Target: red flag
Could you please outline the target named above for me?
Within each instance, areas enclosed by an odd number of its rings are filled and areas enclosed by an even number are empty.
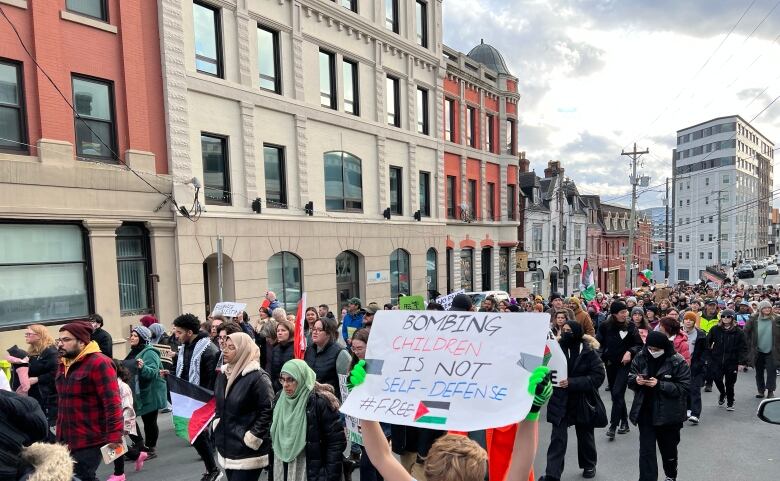
[[[305,333],[305,325],[306,295],[304,291],[300,300],[297,308],[294,341],[294,354],[296,359],[303,359],[307,347],[307,343]]]

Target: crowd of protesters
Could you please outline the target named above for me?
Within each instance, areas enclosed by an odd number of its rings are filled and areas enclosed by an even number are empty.
[[[158,413],[171,412],[165,377],[174,376],[215,393],[216,411],[213,423],[192,442],[206,469],[200,481],[214,481],[224,476],[230,481],[257,481],[264,469],[274,481],[346,481],[359,465],[361,480],[476,481],[485,475],[484,433],[457,440],[443,431],[363,422],[364,447],[346,441],[343,418],[338,411],[343,394],[339,379],[360,368],[377,311],[398,308],[349,298],[338,318],[324,304],[305,308],[302,336],[309,347],[295,359],[296,321],[269,290],[254,317],[245,312],[230,318],[215,312],[203,321],[191,313],[174,318],[170,332],[153,316],[144,316],[127,339],[128,355],[122,360],[113,359],[114,343],[100,316],[59,326],[57,340],[44,325],[30,325],[25,332],[26,348],[9,348],[7,359],[14,366],[10,389],[0,393],[3,410],[0,425],[20,434],[1,437],[0,473],[14,480],[52,469],[49,479],[96,480],[103,445],[115,448],[126,442],[130,450],[115,461],[110,481],[125,481],[125,460],[133,461],[136,472],[158,456]],[[477,307],[466,294],[454,297],[451,311],[530,312],[550,314],[550,328],[566,358],[569,376],[552,390],[545,376],[532,377],[539,386],[535,410],[550,399],[545,419],[553,425],[543,481],[558,481],[563,474],[569,426],[575,426],[579,466],[585,479],[596,477],[597,459],[595,429],[604,427],[607,438],[614,441],[637,425],[639,432],[639,481],[658,480],[657,447],[666,480],[677,479],[679,442],[684,423],[700,424],[702,412],[702,392],[718,391],[717,405],[735,411],[734,387],[739,371],[755,368],[756,398],[774,397],[780,350],[780,291],[770,286],[747,287],[726,285],[719,288],[683,285],[647,287],[610,294],[598,292],[593,298],[533,295],[516,299],[485,298]],[[520,423],[508,476],[516,481],[525,480],[536,452],[535,429]],[[74,464],[53,469],[40,447],[50,445],[53,459],[71,458]],[[607,413],[599,392],[603,385],[609,393],[612,409]],[[458,465],[463,473],[455,479],[447,471]],[[630,407],[626,401],[627,388],[634,392]],[[431,301],[427,309],[444,310],[441,305]]]

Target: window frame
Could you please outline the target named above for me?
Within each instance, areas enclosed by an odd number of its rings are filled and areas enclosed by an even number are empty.
[[[297,302],[299,301],[304,291],[304,286],[303,259],[299,256],[291,251],[281,250],[269,257],[266,263],[266,271],[269,281],[269,288],[273,288],[282,307],[289,309],[287,298],[287,292],[288,288],[285,280],[286,266],[285,260],[289,257],[294,258],[297,262],[299,281],[297,285],[299,288],[299,298]],[[271,259],[278,256],[281,258],[281,289],[270,285],[270,278],[271,280],[270,269]],[[294,287],[289,288],[294,290]]]
[[[222,8],[203,1],[193,0],[193,4],[212,11],[214,15],[214,22],[216,49],[217,58],[216,59],[217,72],[216,74],[198,69],[197,65],[198,55],[196,50],[195,53],[195,66],[196,72],[202,74],[218,78],[224,79],[224,60],[223,49],[222,26],[221,12]],[[193,27],[193,38],[197,36],[197,31]],[[203,57],[201,60],[206,60],[210,62],[212,59]]]
[[[200,131],[201,143],[201,165],[203,169],[203,176],[204,180],[203,184],[204,194],[204,198],[206,205],[215,205],[232,206],[231,178],[230,173],[230,159],[229,138],[230,137],[212,132]],[[209,200],[207,193],[208,189],[205,178],[205,168],[202,144],[202,139],[204,136],[220,140],[222,146],[224,167],[223,174],[223,179],[224,187],[222,190],[222,200],[213,199]]]
[[[444,120],[444,130],[445,140],[452,142],[456,142],[455,127],[455,99],[445,97]]]
[[[497,220],[496,217],[495,201],[496,199],[496,182],[487,182],[487,195],[488,199],[487,206],[487,215],[489,219],[493,221]]]
[[[385,28],[393,32],[393,33],[400,34],[400,19],[399,4],[398,0],[385,0]],[[387,18],[388,10],[388,4],[390,7],[390,11],[392,18]]]
[[[388,180],[390,199],[390,213],[394,215],[402,216],[404,211],[403,207],[403,168],[398,166],[391,166],[389,168],[389,175]],[[393,189],[393,177],[395,173],[396,192],[394,196]],[[393,207],[393,201],[395,200],[396,208]]]
[[[395,304],[401,293],[405,295],[411,295],[407,292],[403,292],[401,288],[401,273],[402,255],[406,264],[407,288],[411,290],[411,275],[412,271],[411,264],[411,254],[406,249],[398,248],[391,252],[389,258],[391,293],[391,302]],[[397,269],[395,276],[393,273],[393,262],[394,255]],[[394,283],[397,290],[394,297],[393,289]]]
[[[426,171],[420,171],[419,178],[420,213],[421,217],[431,217],[431,185],[430,181],[431,177],[431,173]]]
[[[288,209],[286,162],[286,147],[281,145],[270,143],[264,143],[263,148],[264,158],[265,188],[266,206],[269,208]],[[275,149],[277,153],[280,184],[279,202],[273,201],[273,205],[270,199],[268,184],[267,166],[265,152],[266,154],[266,149]]]
[[[90,14],[73,9],[68,6],[69,1],[65,0],[65,10],[68,12],[104,22],[109,24],[109,6],[107,0],[99,0],[102,16],[98,17]]]
[[[71,73],[71,101],[74,108],[74,135],[76,155],[80,157],[116,163],[120,162],[117,152],[117,127],[115,97],[114,83],[113,81],[77,73]],[[78,113],[75,100],[74,81],[77,79],[87,82],[106,85],[108,88],[108,99],[111,121],[108,122],[103,119],[94,118]],[[86,120],[94,122],[107,123],[110,125],[111,141],[107,142],[101,138],[101,145],[105,144],[110,150],[110,156],[105,156],[79,153],[78,130],[79,123],[82,122],[87,125]]]
[[[472,148],[476,148],[477,141],[476,128],[476,107],[467,104],[466,109],[466,144]]]
[[[516,184],[507,184],[507,204],[508,210],[507,212],[509,221],[517,221],[517,201]]]
[[[415,25],[416,41],[418,45],[424,48],[429,48],[428,35],[428,2],[424,0],[416,0],[415,13],[416,23]],[[419,30],[421,26],[422,31]]]
[[[494,140],[495,128],[494,124],[495,120],[495,115],[490,113],[486,113],[485,118],[486,126],[486,130],[485,147],[487,151],[491,153],[495,153],[495,144]]]
[[[130,263],[143,262],[144,268],[144,281],[145,285],[147,306],[142,308],[134,309],[122,309],[122,291],[121,286],[119,289],[120,297],[119,301],[120,305],[120,315],[128,315],[155,312],[155,302],[153,288],[151,281],[150,274],[153,270],[151,255],[151,243],[148,229],[142,223],[124,222],[117,229],[115,234],[117,250],[116,254],[117,262],[117,283],[122,284],[120,263]],[[143,255],[139,256],[119,259],[119,244],[120,237],[136,239],[140,240],[140,244]],[[120,230],[124,227],[135,227],[141,229],[141,235],[120,235]]]
[[[270,34],[271,35],[274,72],[274,77],[272,79],[265,77],[259,69],[260,61],[259,62],[260,50],[260,38],[258,35],[258,76],[260,81],[264,80],[272,80],[274,84],[274,89],[269,89],[262,86],[261,82],[258,87],[262,90],[282,95],[281,62],[280,32],[266,25],[259,23],[257,25],[257,31],[261,30]]]
[[[467,179],[467,190],[469,198],[469,207],[471,211],[471,215],[474,219],[478,218],[477,212],[478,198],[479,197],[477,181],[476,179]]]
[[[9,65],[16,69],[17,82],[16,86],[17,90],[17,106],[4,103],[0,104],[0,108],[17,109],[19,117],[19,129],[20,137],[15,147],[10,146],[4,147],[0,147],[0,152],[16,154],[25,153],[29,153],[28,136],[28,127],[26,115],[26,100],[24,86],[24,66],[23,62],[0,57],[0,64]]]
[[[506,154],[511,155],[516,155],[517,151],[515,139],[516,133],[516,123],[515,119],[507,118],[506,121],[506,127],[507,131],[506,140]]]
[[[320,75],[320,81],[322,77],[322,62],[323,56],[328,57],[328,74],[330,86],[329,92],[327,94],[329,98],[329,103],[327,104],[323,103],[323,95],[326,95],[320,82],[319,88],[320,102],[320,106],[333,110],[337,110],[337,88],[335,66],[336,57],[335,53],[324,49],[320,48],[318,52],[318,67]]]
[[[360,115],[360,100],[359,77],[359,62],[346,58],[342,58],[342,74],[344,86],[343,105],[345,113],[359,117]],[[346,92],[347,80],[344,69],[348,64],[351,68],[351,82],[352,96],[353,98],[351,102],[353,111],[351,113],[347,108],[347,103]]]
[[[340,154],[341,162],[341,178],[342,190],[340,198],[330,197],[330,200],[340,200],[342,205],[341,209],[335,209],[328,207],[327,185],[325,189],[325,201],[326,211],[333,212],[362,213],[364,204],[362,180],[363,179],[362,166],[362,159],[346,151],[328,151],[323,154],[323,159],[324,169],[327,169],[327,165],[325,162],[325,156],[329,154]],[[346,183],[345,178],[347,177],[345,169],[345,155],[347,155],[356,161],[360,168],[360,204],[360,208],[348,207],[348,202],[355,202],[356,198],[348,198],[346,195]],[[327,183],[327,174],[324,177]]]
[[[342,7],[346,9],[355,13],[359,13],[358,10],[358,1],[356,0],[332,0],[337,3]],[[346,6],[345,3],[349,3]]]
[[[389,106],[390,102],[387,98],[387,91],[386,96],[387,103],[386,107],[387,117],[387,124],[399,128],[401,127],[401,119],[400,84],[400,79],[392,75],[388,74],[386,76],[385,88],[389,90],[389,87],[392,87],[392,98],[393,110],[392,115]],[[392,122],[391,119],[391,114],[392,116]]]
[[[430,135],[429,108],[429,89],[417,85],[417,132],[424,135]]]
[[[446,215],[447,219],[456,219],[458,202],[457,195],[458,178],[456,176],[446,175],[446,190],[445,199],[446,205]]]

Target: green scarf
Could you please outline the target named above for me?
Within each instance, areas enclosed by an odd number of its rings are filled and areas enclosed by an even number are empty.
[[[305,448],[307,423],[306,409],[310,393],[314,389],[316,377],[315,373],[303,360],[293,359],[283,365],[281,372],[287,374],[297,381],[297,388],[293,395],[289,396],[282,391],[274,408],[271,429],[271,434],[273,450],[276,457],[284,462],[292,462]]]

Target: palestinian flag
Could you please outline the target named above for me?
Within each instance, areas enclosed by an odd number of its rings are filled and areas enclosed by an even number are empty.
[[[446,415],[450,407],[450,402],[434,401],[420,401],[414,417],[414,421],[420,423],[434,424],[441,425],[445,424],[447,419]]]
[[[588,261],[586,258],[583,264],[581,280],[580,286],[581,295],[587,302],[592,301],[596,294],[594,278],[592,269],[589,266]]]
[[[209,425],[215,414],[215,400],[213,392],[199,386],[190,383],[173,375],[167,375],[167,381],[171,397],[173,423],[176,435],[188,441],[192,444],[201,432]]]
[[[649,285],[653,276],[653,271],[649,269],[645,269],[647,270],[640,271],[638,275],[638,279],[641,283],[645,283]]]

